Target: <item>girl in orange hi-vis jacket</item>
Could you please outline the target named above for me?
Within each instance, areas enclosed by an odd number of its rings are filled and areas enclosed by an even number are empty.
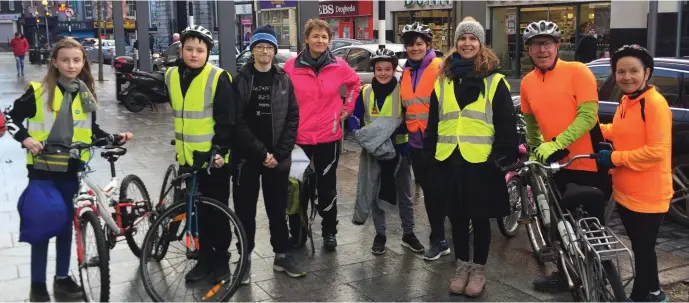
[[[659,283],[655,243],[663,219],[669,208],[669,204],[673,194],[673,186],[671,174],[671,138],[672,114],[665,98],[651,85],[647,83],[652,74],[654,65],[653,58],[646,49],[637,45],[625,45],[612,56],[611,65],[617,84],[624,93],[611,124],[601,125],[603,136],[614,143],[615,151],[601,151],[598,163],[612,169],[613,193],[622,222],[630,238],[635,259],[636,275],[630,299],[634,301],[653,302],[667,302],[667,296],[660,288]]]

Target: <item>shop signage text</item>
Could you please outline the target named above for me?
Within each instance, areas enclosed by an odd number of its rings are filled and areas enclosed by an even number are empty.
[[[0,21],[16,21],[20,18],[20,14],[0,14]]]
[[[264,9],[287,8],[296,7],[297,3],[297,1],[291,0],[293,1],[285,0],[260,0],[259,3],[259,8]]]
[[[319,5],[319,14],[322,16],[338,16],[357,15],[358,13],[357,5],[356,1],[336,1],[338,2],[333,1],[333,2],[324,3]]]
[[[252,14],[252,4],[242,4],[240,5],[235,5],[235,9],[236,15]]]
[[[136,22],[131,20],[124,20],[124,28],[127,29],[136,29]],[[111,21],[105,22],[101,21],[102,26],[107,29],[112,29],[113,27],[113,22]],[[95,21],[93,23],[93,28],[98,28],[98,23],[99,22]]]
[[[422,8],[420,7],[433,6],[441,6],[450,5],[452,4],[452,0],[405,0],[405,4],[403,5],[407,8],[410,8],[416,6]]]
[[[72,21],[71,24],[72,30],[88,30],[93,29],[92,23],[90,22],[86,22]],[[59,21],[58,24],[58,28],[62,30],[68,30],[70,23],[71,22],[67,22]]]

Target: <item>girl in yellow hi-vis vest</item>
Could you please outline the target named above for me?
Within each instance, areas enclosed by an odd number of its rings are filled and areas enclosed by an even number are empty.
[[[516,159],[518,150],[518,138],[509,87],[502,74],[497,73],[499,62],[495,54],[485,46],[485,33],[482,26],[471,17],[467,17],[458,25],[455,33],[456,49],[445,59],[431,97],[429,120],[424,146],[435,147],[435,164],[431,169],[438,192],[444,199],[447,213],[452,223],[454,248],[457,264],[456,273],[449,286],[452,293],[475,297],[482,293],[485,283],[484,267],[487,262],[491,240],[490,219],[505,216],[509,213],[508,192],[500,166],[508,165]],[[474,228],[473,260],[470,260],[469,227],[470,221]]]
[[[72,234],[71,218],[73,209],[72,200],[78,190],[77,175],[81,160],[65,157],[56,157],[63,160],[40,161],[39,155],[45,150],[42,142],[69,144],[76,142],[90,143],[93,135],[96,139],[112,136],[100,128],[96,122],[96,102],[94,82],[89,61],[82,45],[71,37],[58,41],[53,49],[47,73],[42,82],[31,82],[24,94],[14,102],[14,106],[6,118],[9,133],[26,148],[29,183],[20,200],[18,209],[23,222],[35,221],[41,215],[36,213],[55,206],[55,204],[48,206],[49,201],[41,201],[41,193],[50,192],[58,192],[65,204],[67,218],[43,221],[39,229],[54,228],[55,232],[43,233],[41,237],[34,237],[24,233],[29,228],[32,233],[37,226],[21,226],[20,239],[24,236],[32,240],[23,239],[31,244],[31,280],[30,301],[51,301],[46,286],[46,273],[49,238],[42,239],[48,235],[56,235],[56,272],[53,289],[55,294],[75,299],[82,298],[82,288],[68,275],[71,250]],[[120,133],[120,145],[132,138],[132,133]],[[22,125],[27,120],[27,129]],[[49,197],[44,193],[42,198]]]

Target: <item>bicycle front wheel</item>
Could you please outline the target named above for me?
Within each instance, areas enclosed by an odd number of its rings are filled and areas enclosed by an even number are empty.
[[[105,240],[105,236],[98,217],[93,211],[88,211],[79,216],[79,228],[77,231],[77,254],[81,284],[83,289],[84,298],[86,302],[105,302],[109,301],[110,289],[109,262],[109,249]]]
[[[227,301],[236,291],[240,284],[241,278],[248,268],[249,257],[247,239],[243,228],[236,214],[226,206],[215,200],[199,197],[194,202],[192,209],[192,226],[187,226],[188,205],[184,203],[177,203],[170,206],[159,216],[147,233],[142,245],[142,255],[140,261],[140,272],[145,290],[153,301],[162,302]],[[187,273],[199,263],[200,251],[190,244],[198,240],[197,246],[212,245],[204,240],[205,233],[196,238],[196,221],[212,220],[221,227],[213,232],[218,233],[226,232],[231,234],[229,243],[220,243],[229,248],[225,252],[215,251],[216,256],[225,256],[229,259],[214,258],[211,272],[204,278],[199,281],[189,282]],[[213,218],[197,218],[199,206],[208,209],[208,213],[216,214]],[[222,261],[228,261],[229,271],[219,282],[217,276],[220,268],[228,268]],[[167,249],[167,253],[162,259],[158,259],[160,249]],[[187,232],[192,232],[193,240],[189,240]]]
[[[507,185],[509,196],[510,210],[510,214],[497,220],[498,226],[500,231],[505,237],[510,238],[515,236],[519,227],[518,220],[522,212],[521,189],[522,185],[518,175],[514,175],[508,180]]]

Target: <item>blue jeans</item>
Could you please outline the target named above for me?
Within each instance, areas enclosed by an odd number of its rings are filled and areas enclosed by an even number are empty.
[[[17,73],[23,73],[24,71],[24,56],[15,56]]]
[[[71,250],[72,232],[72,224],[67,224],[64,231],[56,237],[56,277],[66,277],[69,271]],[[46,278],[47,260],[48,254],[49,238],[45,242],[33,244],[31,250],[31,279],[32,283],[46,283]],[[55,187],[61,194],[68,207],[69,215],[71,219],[73,210],[72,201],[78,190],[78,184],[77,180],[53,180]]]

